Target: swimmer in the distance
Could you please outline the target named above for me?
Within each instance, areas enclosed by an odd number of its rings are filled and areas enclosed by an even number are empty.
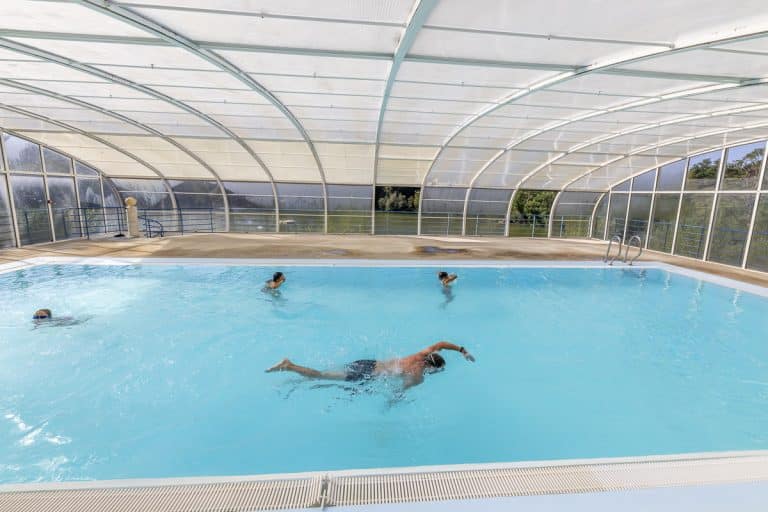
[[[438,272],[438,277],[441,283],[444,287],[448,287],[458,278],[458,274],[449,274],[443,271]]]
[[[69,316],[53,318],[52,311],[49,309],[45,308],[43,309],[38,309],[33,315],[33,319],[35,327],[44,326],[70,326],[77,325],[83,322],[84,319],[79,320]]]
[[[297,365],[286,359],[266,370],[267,372],[290,371],[311,379],[334,380],[352,382],[361,381],[386,376],[400,376],[403,380],[403,390],[424,382],[424,375],[444,370],[445,361],[438,351],[443,350],[450,350],[459,352],[469,361],[474,362],[475,358],[463,347],[444,341],[440,341],[415,354],[406,357],[380,361],[376,360],[358,360],[346,365],[343,371],[322,371]]]
[[[266,281],[265,286],[265,291],[276,290],[286,281],[285,275],[281,272],[275,272],[271,280]]]

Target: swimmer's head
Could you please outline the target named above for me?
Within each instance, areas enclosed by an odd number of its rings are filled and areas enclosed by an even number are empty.
[[[33,319],[36,320],[46,320],[52,318],[52,313],[50,309],[38,309],[33,315]]]
[[[424,359],[425,367],[425,371],[432,373],[438,372],[443,370],[445,365],[445,361],[443,357],[436,352],[433,352],[426,355]]]
[[[448,273],[444,271],[440,271],[439,273],[438,271],[438,278],[441,280],[443,280],[449,277],[449,275]]]
[[[272,281],[275,282],[280,282],[284,280],[285,280],[284,274],[281,272],[276,272],[273,274]]]

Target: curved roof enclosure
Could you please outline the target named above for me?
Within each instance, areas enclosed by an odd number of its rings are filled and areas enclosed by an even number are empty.
[[[554,0],[547,1],[463,0],[218,0],[33,1],[5,0],[0,5],[0,126],[89,162],[111,177],[154,177],[271,183],[274,197],[279,196],[277,183],[318,184],[321,197],[330,197],[330,184],[423,186],[427,189],[464,188],[466,194],[443,194],[470,207],[471,198],[490,196],[502,204],[516,188],[589,191],[605,191],[629,176],[707,149],[768,136],[768,14],[761,0],[743,0],[724,7],[722,1],[696,0],[630,2]]]

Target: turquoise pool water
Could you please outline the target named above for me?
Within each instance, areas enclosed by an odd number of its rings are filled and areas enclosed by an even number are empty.
[[[443,293],[432,268],[364,268],[284,267],[288,280],[277,297],[259,291],[273,269],[249,266],[45,266],[0,275],[0,482],[247,474],[418,465],[622,456],[768,448],[768,299],[656,269],[447,268],[461,274],[450,297]],[[446,353],[447,369],[399,398],[396,380],[365,385],[306,381],[288,374],[264,374],[264,369],[286,356],[302,364],[328,369],[352,360],[407,355],[443,338],[466,346],[478,359],[473,365],[454,353]],[[34,328],[30,316],[39,306],[86,321],[74,326]]]

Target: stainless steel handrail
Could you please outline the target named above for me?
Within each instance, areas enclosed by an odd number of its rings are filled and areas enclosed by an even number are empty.
[[[630,239],[626,246],[623,262],[631,266],[643,253],[643,246],[641,237],[637,235],[633,235]],[[629,251],[633,243],[633,241],[637,241],[637,246],[639,250],[635,257],[628,261]]]
[[[611,266],[615,260],[621,257],[622,247],[623,241],[621,237],[615,234],[610,240],[603,260],[604,264],[606,262]],[[614,241],[617,241],[619,245],[619,250],[617,254],[609,261],[609,257],[612,245]]]

